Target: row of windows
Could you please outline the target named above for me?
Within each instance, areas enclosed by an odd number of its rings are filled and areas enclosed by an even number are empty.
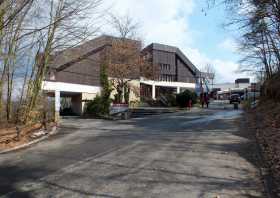
[[[159,66],[160,64],[160,69],[163,70],[169,70],[170,72],[171,68],[171,65],[169,64],[164,64],[160,63]]]
[[[160,75],[159,80],[162,81],[172,82],[176,81],[176,75],[172,75],[162,74],[164,75]]]

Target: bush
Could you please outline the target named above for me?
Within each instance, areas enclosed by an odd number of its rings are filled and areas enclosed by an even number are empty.
[[[165,96],[168,102],[168,106],[171,107],[177,106],[176,95],[174,94],[168,94]]]
[[[184,92],[177,94],[176,101],[177,101],[177,105],[181,107],[187,107],[187,105],[190,99],[191,101],[192,99],[192,104],[195,104],[197,101],[197,96],[195,92],[189,90],[185,90]]]
[[[128,85],[126,84],[124,87],[124,99],[126,104],[130,104],[129,103],[130,89]]]
[[[71,107],[65,107],[67,108],[63,108],[60,112],[60,115],[63,116],[70,116],[68,115],[76,116],[76,113],[74,113]]]
[[[106,115],[107,115],[107,105],[103,103],[105,102],[103,101],[101,96],[97,95],[94,99],[94,100],[87,102],[86,105],[85,113],[88,115],[94,116],[96,117],[100,117]]]
[[[110,83],[108,79],[107,71],[107,67],[106,65],[102,65],[101,67],[100,76],[100,81],[102,88],[101,95],[99,96],[98,94],[93,100],[86,103],[85,113],[88,115],[94,116],[97,117],[101,117],[108,116],[109,114],[110,109],[110,105],[112,101],[110,98],[112,90],[113,90]]]

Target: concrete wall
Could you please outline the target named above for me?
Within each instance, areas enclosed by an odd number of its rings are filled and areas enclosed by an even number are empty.
[[[82,93],[82,105],[81,109],[82,107],[82,112],[84,112],[85,108],[86,101],[93,100],[96,96],[96,95],[100,93]]]
[[[128,105],[133,106],[134,106],[140,102],[140,80],[134,80],[130,82],[130,87],[131,91],[130,98],[129,97],[130,104]]]
[[[129,81],[130,92],[129,101],[133,106],[135,103],[139,103],[140,101],[140,80],[133,80]],[[117,93],[115,89],[114,89],[111,94],[111,98],[114,99],[114,95]]]
[[[82,106],[82,94],[76,96],[72,96],[71,99],[71,104],[73,112],[78,115],[82,115],[83,111]]]

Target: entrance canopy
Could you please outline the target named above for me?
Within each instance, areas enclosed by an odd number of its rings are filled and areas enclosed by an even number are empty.
[[[73,110],[73,112],[79,115],[81,115],[83,110],[84,104],[83,100],[93,99],[96,95],[96,94],[100,93],[101,89],[100,87],[96,86],[85,85],[60,82],[50,81],[43,81],[42,88],[43,91],[48,93],[52,93],[54,95],[55,99],[55,105],[56,119],[58,119],[60,110],[61,108],[61,97],[71,98],[71,106]]]
[[[184,89],[191,89],[195,90],[196,86],[196,84],[194,83],[175,82],[160,81],[144,80],[143,80],[141,78],[140,83],[143,84],[152,86],[152,99],[156,100],[156,87],[164,87],[175,88],[177,91],[177,93],[180,93],[181,88]]]

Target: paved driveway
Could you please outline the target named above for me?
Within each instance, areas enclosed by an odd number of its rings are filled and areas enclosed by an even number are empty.
[[[104,198],[141,197],[200,198],[213,198],[218,195],[222,198],[232,197],[236,198],[247,197],[265,197],[261,194],[262,187],[259,177],[259,172],[252,159],[254,143],[247,139],[245,134],[241,131],[236,121],[241,116],[241,112],[237,111],[216,109],[212,110],[176,113],[122,121],[80,120],[64,120],[59,133],[48,140],[31,148],[14,153],[0,156],[0,194],[4,197],[96,197]]]

